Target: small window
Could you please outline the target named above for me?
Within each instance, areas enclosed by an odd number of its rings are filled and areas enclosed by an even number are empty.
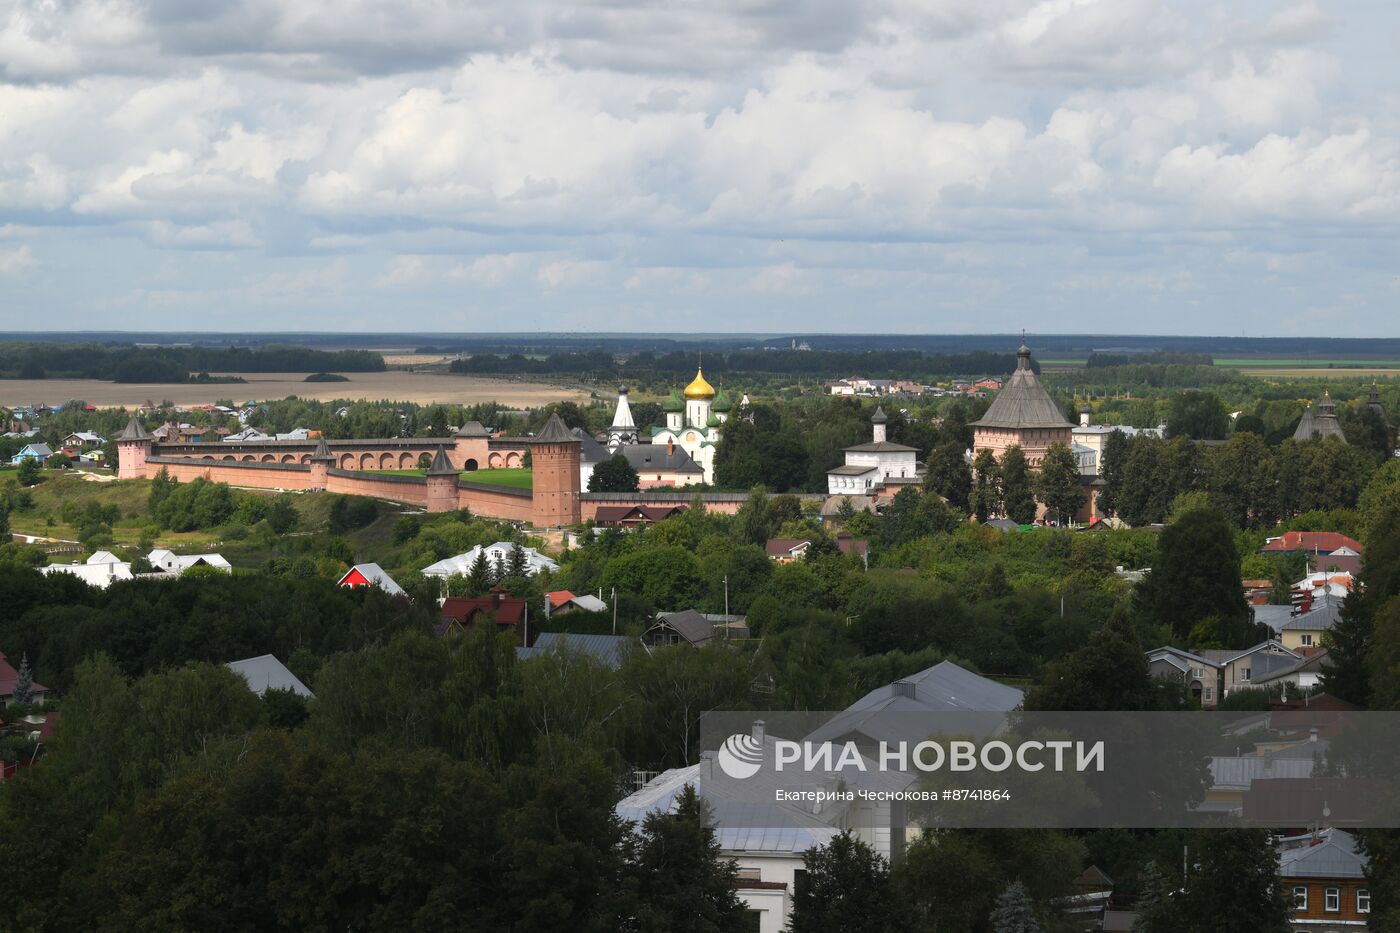
[[[1301,644],[1304,646],[1313,646],[1313,636],[1310,634],[1303,634],[1301,637]]]
[[[1213,690],[1210,688],[1206,688],[1204,692],[1204,700],[1213,700]]]
[[[1364,888],[1357,889],[1356,900],[1356,909],[1358,913],[1369,913],[1371,909],[1369,889]]]
[[[1295,886],[1293,889],[1293,909],[1296,911],[1306,911],[1308,906],[1308,888],[1305,886]]]
[[[1251,678],[1251,668],[1244,668],[1242,674],[1242,680],[1247,683]]]
[[[1340,888],[1336,887],[1326,887],[1325,894],[1324,909],[1329,912],[1335,912],[1340,911]]]

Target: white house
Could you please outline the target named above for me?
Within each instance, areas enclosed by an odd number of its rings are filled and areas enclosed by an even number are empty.
[[[130,563],[121,561],[114,555],[106,551],[97,551],[83,563],[55,564],[39,567],[40,572],[46,575],[61,573],[77,577],[90,585],[104,589],[116,581],[134,579]]]
[[[231,571],[231,566],[227,560],[217,553],[189,555],[177,555],[167,549],[156,549],[151,551],[147,558],[153,569],[177,575],[192,567],[201,566],[210,566],[227,572]]]
[[[508,567],[514,546],[511,542],[500,541],[487,546],[477,546],[464,553],[443,559],[427,566],[421,572],[426,576],[445,578],[454,575],[468,575],[479,554],[484,551],[488,565],[493,568],[498,564]],[[541,554],[534,548],[521,546],[526,558],[527,575],[532,576],[542,570],[556,572],[560,569],[557,562]]]

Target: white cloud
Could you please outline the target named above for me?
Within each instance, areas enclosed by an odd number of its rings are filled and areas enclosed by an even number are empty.
[[[846,300],[922,314],[925,300],[963,310],[976,301],[1034,299],[1049,280],[1081,295],[1174,295],[1187,272],[1198,285],[1214,274],[1261,288],[1301,288],[1288,267],[1226,260],[1223,254],[1289,256],[1322,237],[1361,238],[1386,254],[1400,216],[1400,81],[1369,36],[1395,26],[1398,13],[1351,14],[1346,4],[1266,2],[1245,10],[1159,0],[818,0],[677,4],[664,0],[458,4],[442,0],[198,4],[188,0],[15,0],[0,13],[0,204],[46,259],[81,269],[83,236],[131,244],[130,292],[156,304],[150,271],[166,276],[160,295],[202,294],[197,270],[162,263],[164,249],[238,258],[243,292],[324,274],[325,252],[364,257],[346,265],[361,288],[411,289],[424,306],[456,307],[463,292],[524,306],[538,304],[602,323],[625,301],[734,300],[731,326],[752,325],[759,296],[805,294],[809,311],[839,324]],[[1116,268],[1118,262],[1160,263],[1163,243],[1184,244],[1173,269]],[[1349,250],[1315,262],[1359,263]]]
[[[22,244],[13,250],[0,250],[0,277],[9,277],[16,276],[29,270],[38,264],[28,244]]]

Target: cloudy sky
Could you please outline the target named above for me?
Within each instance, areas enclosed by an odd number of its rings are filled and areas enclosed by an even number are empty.
[[[1388,1],[1195,3],[1188,0],[481,0],[0,0],[0,329],[880,332],[1089,331],[1130,333],[1400,335],[1400,68],[1400,9]]]

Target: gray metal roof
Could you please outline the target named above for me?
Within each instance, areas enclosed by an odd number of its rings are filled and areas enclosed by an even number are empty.
[[[357,571],[374,585],[393,596],[407,596],[405,592],[382,567],[375,563],[355,564],[341,579],[353,572]]]
[[[619,450],[636,472],[657,471],[703,474],[703,470],[680,445],[669,445],[653,444],[623,445]]]
[[[1325,840],[1317,844],[1282,850],[1279,854],[1281,876],[1286,879],[1359,879],[1365,877],[1368,860],[1360,853],[1355,840],[1349,833],[1334,828],[1326,831]]]
[[[315,696],[300,680],[273,655],[266,654],[256,657],[227,663],[225,666],[244,677],[252,691],[260,697],[268,690],[290,690],[300,696],[310,698]]]
[[[526,648],[517,648],[517,659],[524,660],[556,651],[575,652],[589,656],[614,669],[619,668],[634,639],[628,637],[602,634],[582,634],[547,632],[539,635],[533,646]]]
[[[828,475],[861,475],[876,471],[880,468],[874,464],[860,465],[845,464],[826,471]]]
[[[977,675],[949,661],[944,661],[925,670],[871,691],[807,737],[811,741],[828,741],[850,736],[863,736],[873,741],[898,741],[909,726],[920,725],[927,732],[927,720],[919,721],[913,716],[881,716],[887,712],[903,714],[965,712],[1005,713],[1019,706],[1025,697],[1023,691]]]
[[[659,622],[663,621],[679,635],[692,644],[702,644],[714,637],[714,627],[702,614],[692,608],[682,611],[658,613],[656,617]]]
[[[1072,424],[1040,383],[1031,367],[1029,348],[1022,346],[1018,351],[1017,368],[981,419],[972,424],[976,426],[1023,429],[1028,428],[1073,428]]]
[[[858,452],[885,452],[889,453],[898,452],[918,452],[917,448],[912,447],[888,441],[869,442],[844,448],[845,451]]]
[[[1325,598],[1315,603],[1310,611],[1293,616],[1280,626],[1280,630],[1297,631],[1328,631],[1340,621],[1342,606],[1342,601]]]
[[[1315,763],[1311,758],[1279,758],[1273,759],[1254,756],[1215,756],[1209,759],[1208,765],[1212,778],[1213,788],[1249,789],[1251,781],[1265,779],[1303,779],[1312,777]]]
[[[581,428],[573,428],[572,433],[580,442],[580,459],[582,463],[597,463],[607,459],[613,455],[606,448]]]
[[[455,431],[457,436],[470,437],[488,437],[489,433],[480,421],[468,421]]]
[[[1269,626],[1275,633],[1279,632],[1293,615],[1293,607],[1289,605],[1256,605],[1251,607],[1252,616],[1256,623],[1263,623]]]

